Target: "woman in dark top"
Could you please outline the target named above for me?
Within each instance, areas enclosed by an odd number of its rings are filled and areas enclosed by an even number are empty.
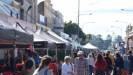
[[[122,72],[121,71],[124,67],[124,61],[120,54],[118,53],[116,54],[115,65],[114,70],[115,68],[114,73],[114,75],[121,75]]]

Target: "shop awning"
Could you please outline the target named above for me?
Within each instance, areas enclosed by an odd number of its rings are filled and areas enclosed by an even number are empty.
[[[68,45],[69,44],[71,43],[69,42],[56,34],[56,33],[50,30],[48,30],[47,33],[52,37],[58,40],[62,41],[62,43],[64,43]]]
[[[62,41],[55,38],[56,37],[51,37],[51,35],[50,35],[45,32],[42,32],[40,33],[42,38],[43,38],[50,43],[65,43],[63,42]]]
[[[3,42],[0,42],[2,45],[2,43],[9,44],[14,44],[12,43],[19,44],[28,44],[33,43],[33,36],[29,34],[22,32],[21,32],[17,30],[12,28],[8,28],[1,25],[0,28],[0,40],[3,40]]]
[[[51,44],[62,44],[63,42],[52,37],[48,34],[47,33],[40,30],[38,30],[38,31],[34,33],[35,32],[29,31],[28,32],[28,33],[33,34],[34,38],[34,48],[47,48],[48,47],[48,43]]]
[[[36,33],[32,35],[34,35],[34,48],[47,48],[48,44],[48,41],[45,39],[40,36],[42,35],[37,35]]]
[[[49,43],[65,43],[63,42],[62,41],[57,39],[54,37],[53,37],[46,32],[39,30],[35,33],[31,33],[34,35],[34,41],[47,41]]]
[[[34,42],[39,41],[46,41],[46,39],[42,38],[41,35],[33,34],[34,38]]]

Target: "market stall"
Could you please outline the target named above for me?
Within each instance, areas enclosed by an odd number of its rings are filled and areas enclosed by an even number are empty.
[[[98,47],[95,46],[90,43],[87,43],[87,44],[83,46],[84,50],[88,53],[90,52],[94,52],[98,50]]]
[[[37,50],[37,53],[41,56],[45,55],[45,51],[47,55],[49,54],[48,51],[48,41],[46,41],[43,37],[42,39],[39,35],[35,35],[34,33],[34,48],[36,52]]]
[[[27,33],[21,32],[15,29],[10,27],[6,27],[2,25],[0,27],[0,65],[6,65],[6,67],[10,67],[12,71],[15,71],[16,65],[16,59],[20,57],[19,54],[20,53],[25,49],[26,49],[31,45],[33,44],[33,36]]]

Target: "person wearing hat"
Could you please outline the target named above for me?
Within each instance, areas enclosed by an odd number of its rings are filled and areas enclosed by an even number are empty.
[[[46,55],[41,58],[41,63],[40,63],[38,68],[37,68],[33,74],[34,75],[53,75],[53,73],[49,68],[48,66],[51,61],[51,57]]]
[[[71,57],[69,56],[65,56],[64,61],[64,63],[62,65],[62,75],[74,75],[73,70],[73,65],[71,63]]]
[[[84,52],[82,51],[78,51],[77,55],[79,56],[76,58],[75,57],[74,64],[74,71],[75,73],[73,74],[78,75],[88,75],[88,68],[89,70],[88,65],[88,61],[84,56]]]

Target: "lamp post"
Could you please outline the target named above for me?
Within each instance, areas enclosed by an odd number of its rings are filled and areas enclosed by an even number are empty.
[[[77,16],[78,20],[78,27],[80,23],[80,0],[78,0],[78,18]],[[79,28],[77,31],[78,39],[79,37]]]

